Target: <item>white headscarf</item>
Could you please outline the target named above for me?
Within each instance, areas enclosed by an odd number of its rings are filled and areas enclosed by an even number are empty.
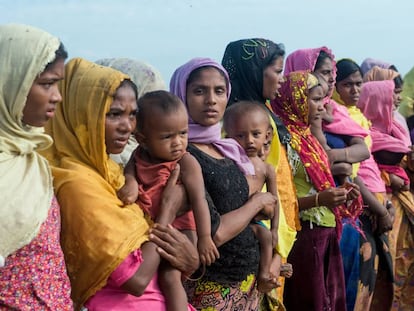
[[[55,53],[60,44],[59,39],[39,29],[25,25],[10,24],[0,26],[0,153],[0,260],[22,247],[30,243],[37,234],[41,225],[47,217],[53,193],[51,174],[47,160],[36,152],[52,145],[52,139],[47,135],[43,133],[43,128],[31,127],[22,123],[23,111],[30,90],[35,79],[45,69],[46,65],[55,59]]]

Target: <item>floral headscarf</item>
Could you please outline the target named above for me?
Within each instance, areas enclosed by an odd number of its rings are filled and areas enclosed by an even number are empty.
[[[277,44],[269,40],[256,38],[244,39],[232,42],[227,45],[222,61],[222,64],[229,74],[232,87],[232,91],[229,100],[229,105],[237,101],[244,100],[250,100],[259,102],[265,104],[266,100],[263,96],[263,71],[268,66],[276,59],[285,55],[284,46],[281,44]],[[269,106],[265,105],[273,119],[275,123],[280,141],[285,144],[289,142],[290,136],[283,124],[275,114],[271,112]]]
[[[300,72],[291,72],[286,78],[280,90],[280,94],[275,100],[271,102],[273,110],[278,114],[286,126],[292,137],[290,144],[293,149],[297,152],[310,179],[314,188],[319,192],[336,186],[329,166],[328,157],[317,139],[312,135],[308,118],[309,109],[308,100],[308,91],[315,85],[311,84],[313,75],[308,72]],[[336,217],[337,231],[339,235],[342,227],[341,220],[344,217],[349,217],[354,220],[353,224],[362,211],[362,205],[359,200],[355,200],[350,207],[339,206],[333,210]]]

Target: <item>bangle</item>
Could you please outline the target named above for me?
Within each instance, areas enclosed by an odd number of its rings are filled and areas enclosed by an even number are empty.
[[[315,204],[314,202],[315,205],[313,206],[318,207],[319,207],[319,192],[317,192],[315,196]]]

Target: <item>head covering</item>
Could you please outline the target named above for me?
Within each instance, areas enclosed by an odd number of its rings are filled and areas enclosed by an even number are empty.
[[[308,76],[312,74],[302,71],[291,72],[286,78],[280,90],[280,95],[271,103],[274,111],[279,115],[289,131],[292,137],[290,144],[293,149],[297,152],[314,188],[319,192],[336,186],[329,166],[328,157],[317,139],[312,135],[308,118],[309,110],[308,98],[309,82]],[[353,204],[352,208],[337,207],[332,211],[335,213],[338,233],[341,231],[341,220],[344,216],[356,220],[362,210],[362,204]]]
[[[253,100],[265,104],[266,109],[268,109],[274,124],[274,141],[280,140],[284,144],[288,143],[290,139],[288,132],[280,120],[271,110],[270,105],[263,96],[263,70],[279,57],[283,57],[285,53],[283,44],[277,44],[269,40],[257,38],[251,39],[244,39],[232,42],[227,45],[222,61],[224,68],[228,71],[232,87],[232,90],[229,101],[230,106],[236,101],[247,100]],[[279,144],[273,144],[271,148],[278,147]],[[279,150],[275,150],[275,154],[279,154]]]
[[[407,147],[411,144],[405,136],[405,132],[401,125],[393,119],[393,100],[394,84],[392,80],[386,80],[382,81],[375,81],[367,82],[363,84],[358,106],[366,117],[371,122],[372,152],[383,150],[388,150],[394,152],[405,153],[411,150]]]
[[[284,70],[284,74],[287,75],[291,72],[296,71],[309,71],[313,72],[315,68],[316,63],[321,51],[323,51],[332,59],[333,65],[334,75],[334,79],[336,74],[335,61],[334,62],[335,57],[331,50],[324,46],[316,48],[300,49],[293,52],[287,56]]]
[[[122,81],[129,77],[113,69],[95,64],[76,57],[66,65],[65,79],[61,86],[63,101],[58,107],[55,118],[45,128],[52,136],[56,143],[47,152],[47,156],[53,164],[52,169],[57,197],[61,206],[62,224],[61,242],[72,287],[72,298],[77,306],[81,305],[98,290],[105,285],[108,277],[123,260],[133,251],[137,249],[147,238],[148,225],[144,219],[142,210],[135,204],[125,206],[117,197],[116,192],[124,182],[122,170],[106,153],[105,138],[105,116],[109,109],[116,91]]]
[[[366,58],[361,64],[361,70],[364,76],[370,69],[371,69],[375,66],[377,66],[384,69],[389,69],[389,68],[392,64],[381,60],[370,58]]]
[[[373,66],[369,71],[364,74],[363,78],[363,82],[373,81],[392,80],[401,75],[396,71],[391,69],[385,69],[377,66]]]
[[[189,142],[209,144],[213,144],[225,157],[235,161],[242,172],[249,175],[254,175],[254,168],[242,147],[233,139],[221,139],[221,124],[219,123],[208,127],[202,126],[194,122],[189,115]],[[185,104],[188,111],[188,104],[186,100],[187,86],[188,79],[191,73],[198,68],[207,67],[214,67],[223,73],[225,77],[227,88],[227,96],[229,96],[231,91],[229,78],[226,70],[220,64],[209,58],[195,58],[176,69],[172,76],[170,83],[170,92],[178,96]]]
[[[42,30],[30,26],[11,24],[0,26],[0,70],[1,74],[0,83],[0,222],[0,258],[7,256],[18,249],[30,243],[37,234],[41,225],[47,217],[53,193],[51,175],[47,161],[36,152],[47,147],[52,143],[52,139],[47,135],[43,133],[43,128],[36,128],[22,123],[23,112],[29,92],[37,76],[43,72],[47,64],[53,61],[60,44],[59,39]]]
[[[160,90],[165,90],[166,88],[165,84],[163,80],[160,72],[155,68],[149,64],[142,61],[126,58],[106,58],[95,61],[95,63],[113,68],[127,74],[130,78],[136,85],[138,89],[138,98],[142,97],[146,93],[151,91]]]
[[[245,100],[253,100],[264,103],[267,98],[263,98],[263,72],[276,58],[284,56],[284,47],[269,40],[258,38],[244,39],[228,43],[222,60],[222,64],[227,71],[229,75],[232,86],[232,90],[229,101],[229,105],[236,101]]]

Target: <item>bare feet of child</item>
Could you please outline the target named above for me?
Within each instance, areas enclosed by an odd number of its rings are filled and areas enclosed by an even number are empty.
[[[280,275],[281,277],[290,278],[293,274],[293,269],[291,264],[289,263],[285,263],[281,265],[280,270]]]
[[[279,281],[277,279],[273,274],[268,274],[267,276],[261,275],[259,273],[257,280],[257,288],[259,292],[264,293],[270,292],[273,288],[280,287],[281,285]]]

